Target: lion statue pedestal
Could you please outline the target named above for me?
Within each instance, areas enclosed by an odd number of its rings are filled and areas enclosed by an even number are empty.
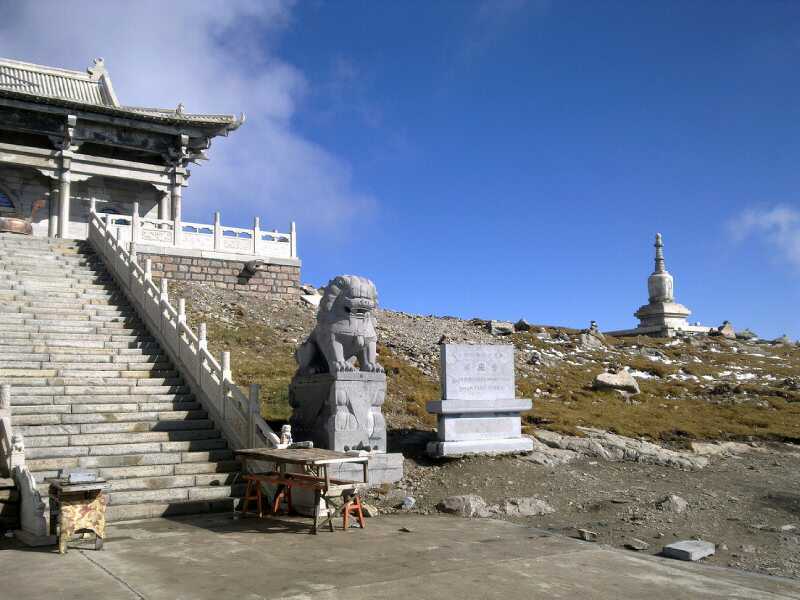
[[[294,439],[313,441],[315,446],[340,451],[363,450],[373,452],[386,452],[386,430],[381,408],[384,401],[386,389],[386,376],[382,373],[352,372],[342,372],[335,374],[321,374],[296,377],[291,384],[289,402],[293,409],[291,422]]]
[[[296,355],[298,370],[289,388],[289,402],[294,410],[290,422],[295,441],[314,441],[314,446],[339,451],[366,451],[371,453],[369,468],[370,483],[394,482],[402,478],[402,454],[386,454],[387,440],[385,422],[381,411],[386,391],[386,375],[377,360],[377,338],[374,311],[377,306],[377,289],[369,279],[343,274],[328,282],[319,307],[316,326],[307,340],[299,346]],[[344,473],[335,476],[346,478]]]

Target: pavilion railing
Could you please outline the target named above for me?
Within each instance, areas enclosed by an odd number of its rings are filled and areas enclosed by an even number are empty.
[[[193,332],[186,322],[185,299],[178,299],[177,310],[169,300],[167,280],[162,278],[159,287],[152,281],[151,262],[148,258],[143,267],[138,264],[135,253],[129,252],[130,243],[117,238],[114,220],[118,215],[105,215],[105,220],[92,211],[89,221],[89,241],[150,331],[170,357],[215,422],[220,426],[224,435],[234,448],[273,447],[281,441],[260,415],[259,385],[250,385],[249,395],[245,395],[232,380],[229,352],[222,352],[220,363],[207,349],[206,324],[200,324],[198,332]]]
[[[259,217],[255,218],[253,228],[240,228],[221,225],[220,211],[215,213],[213,225],[183,221],[179,219],[169,220],[139,216],[139,204],[133,203],[132,215],[124,215],[105,213],[97,213],[94,201],[89,212],[99,215],[103,219],[109,216],[115,237],[121,241],[186,249],[245,255],[266,258],[297,258],[297,235],[295,222],[291,223],[289,233],[261,230]]]

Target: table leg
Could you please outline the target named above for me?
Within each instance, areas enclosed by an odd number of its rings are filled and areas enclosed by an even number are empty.
[[[319,529],[320,509],[320,499],[321,495],[319,490],[315,490],[315,496],[314,523],[312,531],[313,534],[317,534]]]

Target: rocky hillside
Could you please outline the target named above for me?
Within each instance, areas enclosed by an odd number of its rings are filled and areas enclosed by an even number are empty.
[[[380,309],[378,316],[381,360],[388,373],[388,394],[385,411],[390,429],[430,429],[435,423],[425,410],[425,402],[438,396],[438,344],[443,340],[454,342],[511,343],[516,347],[517,395],[534,399],[534,409],[525,416],[527,426],[574,434],[582,427],[593,427],[622,435],[683,444],[694,439],[720,439],[800,441],[800,348],[788,341],[770,342],[701,336],[684,339],[608,338],[603,340],[566,328],[523,324],[506,335],[491,334],[487,321],[415,315]],[[186,297],[191,325],[207,321],[212,351],[231,350],[235,381],[241,384],[261,383],[263,411],[267,419],[280,420],[289,417],[286,388],[295,369],[293,351],[313,328],[316,309],[302,301],[268,302],[234,292],[191,285],[173,291]],[[642,392],[632,395],[614,390],[594,390],[593,381],[600,372],[627,368]]]

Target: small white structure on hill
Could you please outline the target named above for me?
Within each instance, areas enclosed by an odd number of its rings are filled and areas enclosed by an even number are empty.
[[[640,307],[634,314],[640,321],[639,326],[635,329],[605,332],[613,336],[624,336],[647,335],[655,337],[674,337],[677,332],[694,333],[708,333],[711,328],[697,325],[690,325],[687,320],[691,312],[687,307],[675,301],[674,292],[674,278],[665,268],[662,236],[658,232],[655,243],[655,269],[648,279],[649,304]]]

